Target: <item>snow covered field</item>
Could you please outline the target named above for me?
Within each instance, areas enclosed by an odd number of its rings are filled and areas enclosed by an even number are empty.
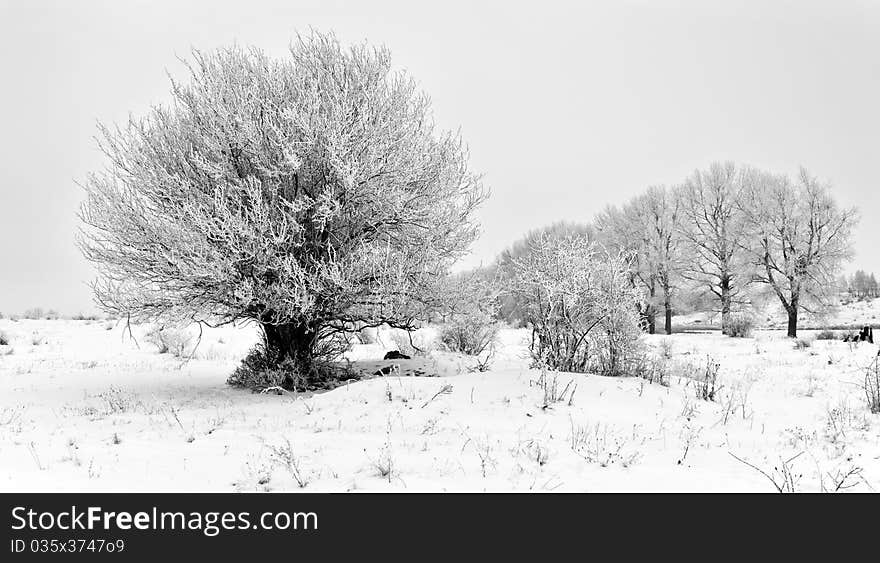
[[[639,379],[567,374],[546,374],[528,368],[523,342],[527,331],[505,330],[491,372],[469,373],[473,359],[440,352],[410,363],[438,377],[391,376],[350,383],[329,392],[299,395],[256,394],[226,386],[225,379],[257,338],[253,328],[228,328],[206,331],[195,357],[186,364],[143,340],[147,327],[133,327],[134,341],[121,325],[103,321],[0,321],[11,344],[0,347],[0,491],[256,491],[289,490],[326,491],[396,490],[407,491],[775,491],[770,479],[732,456],[756,466],[787,488],[782,461],[788,460],[789,481],[798,492],[835,488],[864,492],[880,488],[880,415],[872,415],[865,404],[864,369],[878,353],[875,345],[811,340],[810,331],[802,334],[811,345],[799,348],[780,331],[758,331],[753,339],[730,339],[715,333],[644,337],[677,375],[689,373],[683,365],[705,366],[707,353],[719,364],[719,389],[714,402],[698,400],[690,379],[672,376],[669,387]],[[357,345],[350,354],[353,361],[377,360],[394,345]]]

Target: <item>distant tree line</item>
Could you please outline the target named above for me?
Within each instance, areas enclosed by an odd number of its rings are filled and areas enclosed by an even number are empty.
[[[699,302],[720,313],[722,332],[729,334],[737,312],[747,311],[755,294],[763,287],[778,299],[787,316],[789,337],[796,337],[800,312],[816,312],[827,306],[836,295],[836,278],[851,255],[851,232],[858,219],[855,208],[841,208],[832,196],[831,185],[816,178],[803,168],[794,177],[727,162],[717,162],[690,175],[676,186],[653,186],[624,204],[607,207],[589,225],[556,224],[544,230],[532,232],[500,256],[499,264],[525,254],[540,234],[558,237],[583,236],[611,251],[630,255],[629,282],[644,295],[638,306],[643,325],[652,334],[660,323],[667,334],[672,334],[672,316],[679,306]],[[878,290],[863,275],[848,285],[861,295]],[[500,310],[516,321],[516,302],[504,303]]]
[[[858,270],[849,276],[842,276],[840,280],[840,286],[843,292],[848,295],[851,299],[868,299],[880,296],[880,290],[874,272],[868,273],[862,270]]]

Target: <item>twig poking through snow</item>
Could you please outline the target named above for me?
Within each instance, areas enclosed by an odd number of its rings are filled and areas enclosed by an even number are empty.
[[[429,404],[435,399],[442,394],[450,394],[454,387],[450,384],[446,384],[433,396],[420,407],[425,408]]]
[[[31,441],[28,446],[31,454],[40,471],[45,470],[41,463],[37,454],[34,443],[35,442]]]
[[[731,452],[728,452],[731,457],[757,471],[769,480],[779,493],[791,493],[796,492],[796,487],[797,481],[800,476],[794,476],[791,470],[791,463],[805,452],[803,451],[788,459],[783,461],[781,470],[775,467],[773,471],[778,471],[782,474],[778,477],[769,474],[760,468],[747,461],[738,457]]]

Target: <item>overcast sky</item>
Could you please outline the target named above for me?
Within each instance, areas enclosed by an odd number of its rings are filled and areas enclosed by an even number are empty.
[[[473,169],[483,172],[494,196],[480,213],[485,231],[467,265],[488,261],[527,230],[559,220],[588,221],[608,203],[620,203],[652,184],[675,184],[696,168],[722,158],[792,173],[801,165],[834,184],[840,203],[861,207],[863,219],[857,234],[855,266],[880,272],[880,251],[872,225],[880,213],[876,174],[880,163],[880,2],[733,1],[495,2],[247,1],[165,2],[0,0],[0,311],[10,313],[38,305],[70,313],[93,310],[88,282],[94,276],[74,245],[80,189],[75,182],[103,164],[94,141],[96,121],[121,121],[169,98],[166,71],[179,75],[178,55],[186,57],[191,46],[206,49],[238,42],[282,57],[295,31],[332,30],[346,43],[365,40],[390,47],[396,64],[408,70],[431,96],[440,126],[460,129],[471,150]]]

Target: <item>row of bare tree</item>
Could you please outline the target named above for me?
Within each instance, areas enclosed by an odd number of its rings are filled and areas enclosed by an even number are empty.
[[[672,315],[677,301],[688,292],[700,291],[710,295],[721,315],[723,332],[727,334],[734,312],[748,306],[748,289],[754,284],[764,284],[775,294],[788,316],[788,336],[796,337],[800,311],[815,311],[829,304],[841,266],[851,257],[851,232],[858,219],[857,210],[840,208],[833,197],[830,184],[821,181],[802,168],[794,178],[724,161],[711,164],[707,169],[694,171],[682,184],[671,187],[654,186],[622,206],[610,206],[595,218],[595,236],[607,247],[630,251],[635,257],[631,272],[632,283],[642,288],[647,298],[642,312],[651,333],[655,331],[657,315],[663,314],[665,332],[672,333]]]
[[[865,299],[880,297],[880,287],[873,272],[868,273],[862,270],[858,270],[849,276],[841,276],[839,283],[839,287],[840,291],[852,299]]]

